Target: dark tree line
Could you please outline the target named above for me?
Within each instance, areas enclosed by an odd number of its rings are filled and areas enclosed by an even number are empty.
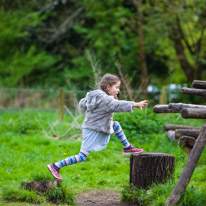
[[[128,89],[146,88],[149,83],[159,85],[173,82],[178,83],[190,82],[194,79],[204,79],[206,75],[206,36],[205,31],[206,21],[206,6],[204,1],[200,0],[194,2],[189,0],[179,1],[166,0],[159,2],[151,0],[133,0],[129,1],[123,0],[100,1],[88,0],[61,0],[51,1],[1,0],[0,5],[0,86],[9,87],[44,87],[75,86],[80,89],[90,89],[94,84],[94,73],[103,74],[107,72],[118,74],[124,81],[124,87]],[[94,68],[88,58],[88,52],[92,58]]]

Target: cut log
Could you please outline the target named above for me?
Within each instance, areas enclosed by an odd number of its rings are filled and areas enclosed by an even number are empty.
[[[184,109],[189,108],[193,108],[206,109],[206,106],[204,105],[187,104],[179,103],[170,103],[168,106],[168,108],[172,110],[172,111],[177,113],[182,111]]]
[[[191,147],[184,147],[184,152],[188,154],[189,155],[191,153],[192,149]]]
[[[25,189],[32,190],[34,190],[42,193],[46,192],[50,189],[54,187],[58,187],[61,182],[61,180],[47,180],[43,181],[44,180],[40,181],[26,182],[21,183],[21,187]]]
[[[189,129],[187,130],[193,129],[197,129],[201,130],[201,128],[199,127],[195,127],[184,125],[164,125],[163,130],[166,131],[170,130],[183,129]]]
[[[206,143],[206,123],[205,123],[201,130],[200,134],[195,142],[195,144],[189,156],[188,160],[180,177],[175,187],[167,200],[165,205],[168,206],[173,205],[177,205],[177,204],[179,200],[182,196],[190,180],[195,169],[199,159],[202,153]]]
[[[168,105],[156,105],[153,107],[153,111],[156,113],[174,113],[174,111],[168,108]]]
[[[161,183],[167,180],[171,175],[174,172],[175,158],[173,155],[160,153],[144,153],[140,154],[132,154],[130,160],[130,183],[131,183],[138,188],[142,189],[146,189],[153,183]]]
[[[202,96],[206,96],[206,89],[199,89],[189,88],[183,87],[182,90],[183,93],[186,94],[193,95]]]
[[[201,89],[206,89],[206,81],[194,80],[192,84],[193,89],[194,88]]]
[[[175,132],[175,138],[178,139],[182,136],[190,136],[196,138],[197,138],[200,133],[201,129],[195,129],[189,130],[191,129],[187,130],[189,129],[176,129]]]
[[[175,131],[173,130],[168,130],[167,133],[168,138],[172,141],[177,141],[177,139],[175,137]]]
[[[181,136],[179,139],[178,144],[184,147],[188,147],[192,148],[194,146],[196,139],[194,137],[188,136]]]
[[[199,119],[206,119],[206,109],[199,109],[195,108],[197,109],[187,108],[189,109],[183,109],[181,113],[181,116],[184,118]]]

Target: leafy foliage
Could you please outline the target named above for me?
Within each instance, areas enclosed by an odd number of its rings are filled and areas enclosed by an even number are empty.
[[[27,1],[23,0],[20,2],[4,1],[1,3],[0,16],[2,20],[0,23],[0,74],[1,86],[12,87],[22,86],[50,86],[54,87],[61,86],[66,86],[68,82],[73,86],[83,89],[90,89],[93,82],[93,78],[92,69],[86,54],[87,48],[94,53],[101,66],[102,74],[107,72],[114,73],[118,73],[117,67],[121,67],[123,75],[128,76],[129,81],[135,90],[139,86],[141,69],[139,65],[139,56],[138,12],[134,5],[133,1],[118,0],[109,2],[105,0],[100,1],[88,0],[84,0],[77,3],[66,1],[39,1],[35,0]],[[204,79],[205,75],[205,34],[204,30],[205,26],[205,5],[202,0],[194,1],[187,0],[183,2],[176,0],[172,2],[168,1],[169,0],[158,2],[147,0],[142,3],[141,11],[143,11],[144,19],[144,46],[149,74],[149,83],[155,84],[160,87],[163,83],[183,83],[191,79],[196,77]],[[181,55],[188,66],[184,65],[181,61]],[[176,50],[181,43],[182,49]]]
[[[0,74],[1,86],[18,87],[19,85],[23,86],[24,85],[35,84],[31,80],[32,75],[40,73],[45,70],[52,69],[55,63],[61,59],[57,56],[49,55],[45,50],[37,49],[36,45],[29,41],[29,28],[33,28],[40,24],[44,20],[45,16],[41,16],[39,12],[29,12],[21,10],[6,12],[4,10],[0,10],[0,17],[2,20],[0,23],[0,27],[1,31],[0,36]],[[35,83],[40,78],[36,75]]]

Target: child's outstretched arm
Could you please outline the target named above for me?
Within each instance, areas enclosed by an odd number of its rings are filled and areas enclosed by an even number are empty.
[[[104,99],[107,110],[107,111],[112,112],[132,112],[134,108],[139,107],[140,107],[141,110],[142,108],[142,107],[146,106],[149,101],[147,100],[145,100],[141,102],[135,102],[131,101],[119,100],[114,99],[114,97],[108,96]]]
[[[131,106],[134,108],[139,107],[142,111],[142,108],[148,104],[150,102],[147,100],[145,100],[140,102],[136,102]]]

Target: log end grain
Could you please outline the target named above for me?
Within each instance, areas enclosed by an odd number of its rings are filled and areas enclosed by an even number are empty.
[[[178,144],[186,147],[191,147],[191,149],[194,145],[196,140],[194,137],[186,136],[181,136],[178,143],[180,143]]]

